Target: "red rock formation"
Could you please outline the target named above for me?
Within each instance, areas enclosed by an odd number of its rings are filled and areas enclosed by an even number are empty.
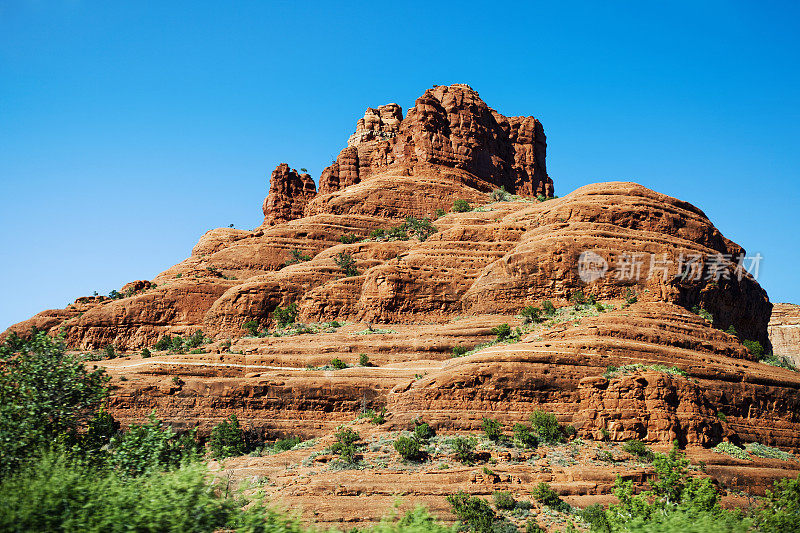
[[[774,354],[778,356],[786,357],[792,360],[796,367],[800,368],[800,305],[781,303],[774,304],[768,327],[769,340]]]
[[[505,117],[488,107],[473,89],[466,85],[456,84],[449,86],[437,86],[425,92],[403,120],[399,106],[391,104],[367,111],[364,118],[360,119],[346,149],[341,152],[334,163],[323,171],[320,180],[320,195],[328,194],[364,180],[370,175],[380,172],[393,165],[412,167],[422,164],[437,165],[466,171],[479,179],[481,190],[502,186],[511,193],[553,196],[553,182],[547,175],[545,163],[546,141],[542,125],[532,117]]]
[[[273,225],[287,222],[302,217],[308,201],[316,195],[316,185],[308,173],[298,174],[296,170],[292,169],[286,164],[282,163],[272,172],[269,192],[263,203],[262,210],[265,217],[264,225]]]

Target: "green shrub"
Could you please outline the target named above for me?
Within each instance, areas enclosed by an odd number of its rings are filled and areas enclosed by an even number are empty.
[[[653,458],[653,453],[642,441],[636,440],[627,440],[623,446],[623,450],[645,461],[651,461]]]
[[[511,493],[507,491],[495,491],[493,494],[493,498],[494,504],[497,509],[513,509],[517,503]]]
[[[705,320],[709,322],[713,323],[714,319],[712,314],[706,310],[698,306],[694,306],[691,311],[698,315]]]
[[[495,513],[488,502],[478,497],[474,497],[462,492],[447,496],[446,500],[451,505],[451,510],[458,518],[465,527],[472,531],[480,533],[490,533],[496,517]]]
[[[176,336],[171,339],[170,351],[180,354],[185,353],[184,341],[181,336]]]
[[[556,313],[556,309],[553,304],[550,300],[544,300],[542,303],[542,309],[545,314],[549,316],[551,316],[555,314]]]
[[[538,445],[538,440],[531,427],[520,423],[516,423],[513,428],[514,434],[514,441],[517,446],[524,448],[536,448]]]
[[[358,270],[355,268],[356,263],[351,254],[344,252],[339,252],[334,258],[334,262],[340,269],[345,276],[345,277],[358,276],[359,274]]]
[[[370,423],[377,425],[383,425],[386,421],[386,408],[382,406],[380,411],[376,413],[373,412],[370,418]]]
[[[435,432],[433,428],[428,424],[424,422],[420,421],[415,421],[415,425],[413,433],[415,438],[420,441],[424,442],[435,436]]]
[[[186,339],[184,343],[186,348],[191,349],[196,348],[200,346],[205,343],[206,339],[202,330],[198,330],[192,334]]]
[[[91,371],[87,370],[84,357],[66,354],[61,339],[54,339],[38,331],[24,341],[13,337],[0,347],[0,477],[14,470],[43,446],[47,446],[60,439],[74,439],[95,416],[108,394],[107,383],[109,378],[102,369]]]
[[[104,352],[105,358],[110,359],[114,358],[116,355],[115,348],[113,344],[109,345],[108,345],[104,348]]]
[[[475,457],[474,451],[475,443],[473,439],[465,437],[456,437],[452,442],[452,447],[458,461],[464,464],[473,464]]]
[[[611,533],[611,526],[606,515],[604,507],[599,504],[593,504],[583,509],[579,514],[582,520],[591,526],[591,531],[594,532]]]
[[[371,238],[380,239],[378,240],[385,238],[386,236],[386,230],[382,228],[378,228],[373,230],[369,234]]]
[[[494,189],[491,196],[494,201],[501,202],[508,201],[510,195],[503,185],[498,189]]]
[[[420,449],[420,443],[415,439],[403,436],[400,436],[394,441],[393,445],[395,449],[402,458],[407,461],[416,461],[422,458],[423,455]]]
[[[540,527],[534,518],[529,518],[525,525],[525,533],[543,533],[546,531]]]
[[[278,306],[274,309],[272,315],[277,327],[280,329],[295,323],[299,312],[298,307],[296,303],[292,303],[283,308]]]
[[[247,517],[253,522],[263,521],[264,509],[243,511],[241,502],[229,496],[225,488],[207,482],[208,472],[198,464],[187,465],[172,472],[164,473],[156,471],[131,479],[103,469],[97,469],[72,461],[63,455],[48,453],[14,476],[0,482],[0,530],[10,532],[49,531],[116,532],[126,531],[149,532],[197,532],[230,530]],[[291,531],[288,529],[272,529],[269,531]]]
[[[530,417],[532,428],[538,436],[539,440],[545,443],[558,443],[563,441],[563,436],[561,428],[555,415],[541,410],[538,410],[533,412]]]
[[[467,200],[462,199],[458,199],[454,201],[452,208],[452,212],[460,213],[472,211],[472,208]]]
[[[484,432],[486,436],[489,440],[496,441],[500,440],[503,436],[502,429],[502,424],[495,419],[485,418],[485,416],[482,420],[481,428]]]
[[[777,367],[783,368],[794,371],[797,371],[797,367],[795,365],[793,361],[790,357],[773,355],[767,355],[762,358],[759,362]]]
[[[151,351],[146,347],[142,349],[141,353],[141,357],[144,358],[150,358],[152,355]]]
[[[574,304],[576,308],[586,303],[586,298],[582,290],[575,290],[570,296],[570,301]]]
[[[442,217],[445,216],[446,212],[441,208],[436,209],[436,210],[434,215],[437,219]]]
[[[193,431],[182,436],[175,433],[172,428],[164,424],[151,413],[147,423],[141,424],[133,424],[126,432],[115,435],[110,442],[110,454],[109,463],[119,474],[130,477],[138,476],[151,471],[159,471],[176,468],[184,461],[196,458],[198,451],[198,445]]]
[[[756,521],[761,532],[770,533],[779,533],[793,531],[800,531],[800,476],[795,479],[786,478],[775,481],[773,490],[767,490],[765,500],[756,516]]]
[[[547,483],[541,482],[536,486],[532,492],[532,497],[540,503],[560,512],[568,512],[572,509],[567,503],[562,500],[559,496]]]
[[[347,364],[341,360],[337,358],[333,358],[330,363],[330,364],[334,369],[339,370],[348,368]]]
[[[209,446],[215,459],[222,459],[233,456],[240,456],[247,453],[247,447],[244,433],[235,414],[232,414],[228,419],[217,424],[212,430],[209,442]]]
[[[454,346],[452,349],[452,353],[453,357],[460,357],[464,355],[468,352],[470,351],[470,349],[466,347],[458,346]]]
[[[344,234],[340,236],[340,242],[344,244],[351,244],[359,241],[361,238],[356,235],[347,233],[349,234]]]
[[[759,360],[760,360],[764,357],[765,353],[763,346],[758,341],[744,340],[743,339],[742,343],[749,352]]]
[[[520,311],[520,315],[524,318],[525,323],[534,323],[542,321],[541,317],[542,311],[539,307],[531,306],[527,306]]]
[[[714,452],[726,454],[738,459],[747,460],[751,460],[750,456],[746,451],[732,443],[728,442],[721,442],[714,447]]]
[[[271,447],[273,451],[277,453],[290,450],[303,441],[299,436],[291,436],[285,438],[276,440]]]
[[[795,456],[791,453],[756,442],[752,442],[745,446],[745,450],[751,454],[758,457],[779,459],[785,461],[795,460]]]
[[[501,342],[507,339],[511,336],[512,331],[510,327],[507,323],[503,323],[491,329],[490,333],[496,335],[497,342]]]
[[[340,456],[340,460],[347,464],[351,464],[355,462],[357,450],[355,443],[360,440],[359,434],[350,428],[342,428],[335,433],[335,440],[331,447],[331,452]]]
[[[371,364],[369,360],[369,358],[366,353],[361,353],[359,356],[359,365],[363,367],[371,366]]]
[[[724,412],[718,411],[716,414],[716,416],[720,421],[725,422],[727,421],[727,417]]]
[[[626,292],[626,298],[625,296],[626,302],[629,306],[630,305],[637,303],[638,299],[638,297],[636,291],[630,288],[628,288]]]
[[[290,257],[286,260],[285,265],[286,266],[303,262],[311,261],[312,257],[308,255],[297,249],[292,249],[290,252]]]
[[[401,226],[402,230],[415,236],[421,241],[424,241],[433,234],[437,232],[437,228],[426,218],[420,220],[413,217],[407,217],[405,223]]]
[[[170,335],[165,335],[158,339],[158,340],[154,345],[154,349],[158,351],[166,351],[171,347],[172,343]]]

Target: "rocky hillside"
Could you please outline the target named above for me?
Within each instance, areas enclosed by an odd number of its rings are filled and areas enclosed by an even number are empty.
[[[546,143],[542,125],[532,117],[505,117],[487,106],[468,85],[430,88],[405,115],[396,103],[368,109],[336,160],[315,181],[283,163],[274,170],[263,206],[264,224],[251,231],[223,228],[206,232],[185,260],[148,281],[133,281],[108,297],[81,297],[65,309],[45,311],[5,332],[26,335],[32,327],[63,334],[70,349],[99,351],[116,387],[109,410],[125,424],[143,420],[151,411],[176,427],[198,426],[203,434],[232,413],[261,436],[324,436],[368,409],[386,409],[388,422],[375,432],[376,442],[422,418],[442,433],[476,431],[486,416],[512,427],[538,408],[553,413],[585,440],[611,443],[637,439],[663,447],[676,440],[713,464],[706,449],[724,441],[800,449],[800,373],[761,362],[754,341],[769,349],[768,324],[776,351],[796,353],[796,308],[784,304],[770,322],[773,304],[745,267],[746,251],[722,235],[699,208],[631,182],[590,184],[558,199],[545,167]],[[547,471],[550,481],[564,482],[563,494],[607,496],[613,483],[605,466],[557,473],[514,460],[507,476],[425,472],[415,490],[436,509],[444,503],[440,479],[476,494],[495,483],[534,483]],[[342,477],[337,475],[310,492],[292,476],[288,498],[330,493],[331,513],[353,518],[361,507],[338,492]],[[740,477],[740,463],[719,467],[714,475],[734,487],[764,487],[788,467],[770,464]],[[393,490],[398,474],[383,479],[377,469],[352,480],[360,490]],[[645,472],[621,468],[631,479],[646,480]],[[240,461],[234,467],[243,477],[251,466]],[[258,458],[251,468],[273,469]]]

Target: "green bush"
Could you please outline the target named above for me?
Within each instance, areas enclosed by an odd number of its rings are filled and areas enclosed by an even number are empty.
[[[531,414],[530,419],[532,425],[532,429],[536,432],[540,441],[546,443],[558,443],[563,441],[563,436],[561,428],[555,415],[541,410],[538,410]]]
[[[636,291],[630,288],[628,288],[626,292],[626,298],[625,296],[626,302],[629,306],[630,305],[637,303],[638,299],[638,297]]]
[[[714,319],[712,314],[708,311],[698,306],[694,306],[691,311],[698,315],[705,320],[709,322],[713,323]]]
[[[202,330],[198,330],[190,335],[184,342],[186,348],[191,349],[197,348],[206,342],[206,339]]]
[[[534,518],[530,518],[525,524],[525,533],[543,533],[546,531],[540,527]]]
[[[0,530],[10,532],[57,531],[108,532],[136,531],[141,532],[200,532],[230,530],[251,513],[250,521],[258,519],[258,511],[243,511],[241,502],[227,495],[228,491],[207,482],[207,472],[198,465],[188,465],[168,473],[152,472],[137,478],[126,478],[103,469],[95,469],[70,460],[63,455],[48,453],[14,476],[0,482]]]
[[[465,527],[472,531],[480,533],[490,533],[496,518],[495,513],[487,501],[481,498],[471,496],[463,492],[458,493],[447,496],[446,500],[450,505],[452,511],[458,518]]]
[[[447,213],[441,208],[437,208],[434,215],[436,219],[443,217]]]
[[[290,450],[303,441],[299,436],[291,436],[285,438],[276,440],[271,447],[274,452],[277,453]]]
[[[359,434],[350,428],[342,428],[335,433],[335,440],[331,447],[331,452],[340,456],[340,460],[347,464],[355,463],[357,450],[355,443],[360,440]]]
[[[473,439],[465,437],[456,437],[452,442],[452,447],[458,461],[464,464],[473,464],[475,457],[474,449],[475,447],[475,443]]]
[[[766,533],[776,533],[794,531],[800,531],[800,476],[795,479],[786,478],[775,481],[773,490],[767,490],[765,500],[755,517],[760,531]]]
[[[0,477],[12,471],[39,449],[60,439],[74,439],[86,426],[103,403],[108,393],[106,385],[109,379],[102,369],[91,371],[87,370],[84,357],[66,354],[61,340],[51,338],[40,332],[34,334],[27,340],[11,339],[0,347]]]
[[[524,318],[525,323],[535,323],[541,321],[541,317],[542,311],[539,307],[531,306],[526,306],[520,311],[520,315]]]
[[[385,238],[386,236],[386,230],[382,228],[378,228],[373,230],[369,234],[371,238],[380,239],[378,240]]]
[[[393,445],[395,449],[402,458],[407,461],[416,461],[424,457],[420,448],[420,444],[416,439],[403,436],[399,436],[394,442]]]
[[[524,448],[536,448],[538,445],[538,440],[531,427],[520,423],[516,423],[513,428],[514,434],[514,441],[517,446]]]
[[[494,504],[497,509],[512,509],[516,506],[516,502],[514,498],[510,492],[506,491],[495,491],[493,494],[493,498]]]
[[[369,360],[369,358],[366,353],[361,353],[359,356],[359,365],[363,367],[371,366],[371,364]]]
[[[377,425],[383,425],[386,421],[386,407],[381,407],[381,410],[376,413],[374,411],[370,417],[370,423]]]
[[[235,414],[232,414],[228,419],[217,424],[212,430],[209,442],[209,446],[215,459],[223,459],[228,457],[245,455],[247,452],[247,447],[245,439],[245,435]]]
[[[358,276],[359,274],[358,270],[355,268],[356,263],[351,254],[344,252],[339,252],[334,258],[334,262],[340,269],[345,276],[345,277]]]
[[[470,351],[470,349],[466,347],[458,346],[456,346],[452,348],[452,353],[453,357],[460,357],[466,354],[466,353]]]
[[[572,509],[567,503],[562,500],[559,496],[547,483],[541,482],[536,486],[532,492],[532,497],[540,503],[560,512],[568,512]]]
[[[764,357],[765,353],[763,346],[757,341],[747,340],[743,340],[742,343],[749,352],[759,360],[760,360]]]
[[[141,353],[141,357],[144,358],[150,358],[152,355],[151,351],[146,347],[142,349]]]
[[[575,290],[570,296],[570,301],[574,304],[576,308],[586,303],[586,298],[582,290]]]
[[[653,458],[653,452],[642,442],[638,440],[627,440],[623,446],[623,450],[631,454],[636,456],[645,461],[651,461]]]
[[[490,333],[496,335],[497,342],[501,342],[509,338],[512,332],[511,327],[507,323],[503,323],[491,329]]]
[[[502,424],[495,419],[485,418],[485,416],[482,420],[481,428],[484,432],[486,436],[489,440],[496,441],[500,440],[503,436],[502,429]]]
[[[791,453],[756,442],[746,444],[745,450],[755,456],[765,458],[772,458],[787,461],[794,460],[795,456]]]
[[[330,362],[330,366],[337,370],[345,369],[349,366],[344,362],[338,358],[333,358]]]
[[[292,249],[290,252],[290,257],[286,260],[285,265],[286,266],[303,262],[311,261],[312,257],[308,255],[297,249]]]
[[[494,189],[491,196],[494,201],[501,202],[508,201],[510,195],[503,185],[498,189]]]
[[[556,309],[553,304],[550,300],[544,300],[542,303],[542,309],[545,314],[549,316],[553,316],[556,312]]]
[[[458,199],[454,201],[452,208],[452,212],[460,213],[472,211],[472,208],[467,200],[462,199]]]
[[[421,442],[427,441],[435,436],[435,432],[433,428],[428,424],[422,421],[415,421],[415,425],[413,433],[415,438]]]
[[[340,236],[340,242],[344,244],[351,244],[357,242],[362,239],[358,236],[353,234],[344,234]]]
[[[110,359],[115,358],[116,356],[115,348],[113,344],[109,345],[108,345],[104,348],[104,352],[105,358]]]
[[[154,349],[158,351],[164,351],[169,350],[172,344],[172,340],[170,335],[165,335],[158,339],[158,340],[154,345]]]
[[[180,354],[185,352],[184,343],[184,339],[180,336],[176,336],[171,339],[170,351]]]
[[[738,459],[747,460],[751,460],[750,456],[746,451],[732,443],[728,442],[721,442],[714,447],[714,451],[718,453],[726,454]]]
[[[282,328],[295,323],[296,320],[299,313],[298,307],[296,303],[292,303],[283,308],[278,305],[273,311],[272,315],[277,327]]]
[[[194,437],[194,432],[181,436],[176,434],[171,427],[165,425],[151,413],[148,423],[140,424],[133,424],[125,433],[119,433],[111,439],[109,463],[117,472],[124,476],[138,476],[151,471],[160,471],[178,467],[182,462],[196,458],[198,451],[198,444]]]

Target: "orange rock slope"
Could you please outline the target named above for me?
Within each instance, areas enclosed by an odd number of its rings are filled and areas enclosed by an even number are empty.
[[[46,311],[9,329],[24,334],[31,326],[63,333],[70,348],[89,351],[111,345],[128,352],[152,345],[163,335],[186,335],[199,330],[216,341],[193,355],[162,354],[146,360],[135,356],[104,362],[118,381],[112,409],[125,422],[141,419],[154,408],[171,423],[209,426],[232,413],[267,433],[303,432],[310,435],[326,432],[366,407],[387,406],[398,428],[417,415],[453,432],[472,429],[488,414],[508,422],[521,421],[534,409],[544,407],[587,437],[607,433],[615,440],[678,441],[707,446],[728,438],[797,448],[800,377],[794,372],[757,363],[736,336],[722,332],[733,326],[741,337],[766,344],[771,306],[764,289],[738,264],[745,251],[722,235],[699,208],[633,183],[613,182],[586,186],[557,199],[545,166],[545,138],[541,124],[532,117],[505,117],[488,107],[469,86],[455,85],[428,90],[405,115],[395,103],[367,110],[345,148],[321,176],[318,193],[310,177],[281,164],[273,174],[264,208],[265,224],[251,231],[222,228],[206,232],[188,258],[148,281],[129,284],[118,299],[82,298],[65,310]],[[490,328],[503,323],[520,326],[519,310],[549,300],[562,308],[544,323],[526,324],[518,342],[495,344],[466,357],[450,360],[453,346],[471,347],[494,338]],[[312,333],[244,339],[246,321],[274,330],[273,310],[296,303],[303,323],[340,322],[346,325],[313,326]],[[425,239],[410,230],[403,239],[382,237],[410,217],[429,219],[436,231]],[[305,369],[326,365],[334,356],[355,365],[364,352],[376,366],[336,370]],[[585,303],[575,312],[569,301],[578,294],[613,306],[599,310]],[[467,200],[475,210],[450,213],[455,199]],[[341,258],[353,258],[356,275],[345,275]]]

